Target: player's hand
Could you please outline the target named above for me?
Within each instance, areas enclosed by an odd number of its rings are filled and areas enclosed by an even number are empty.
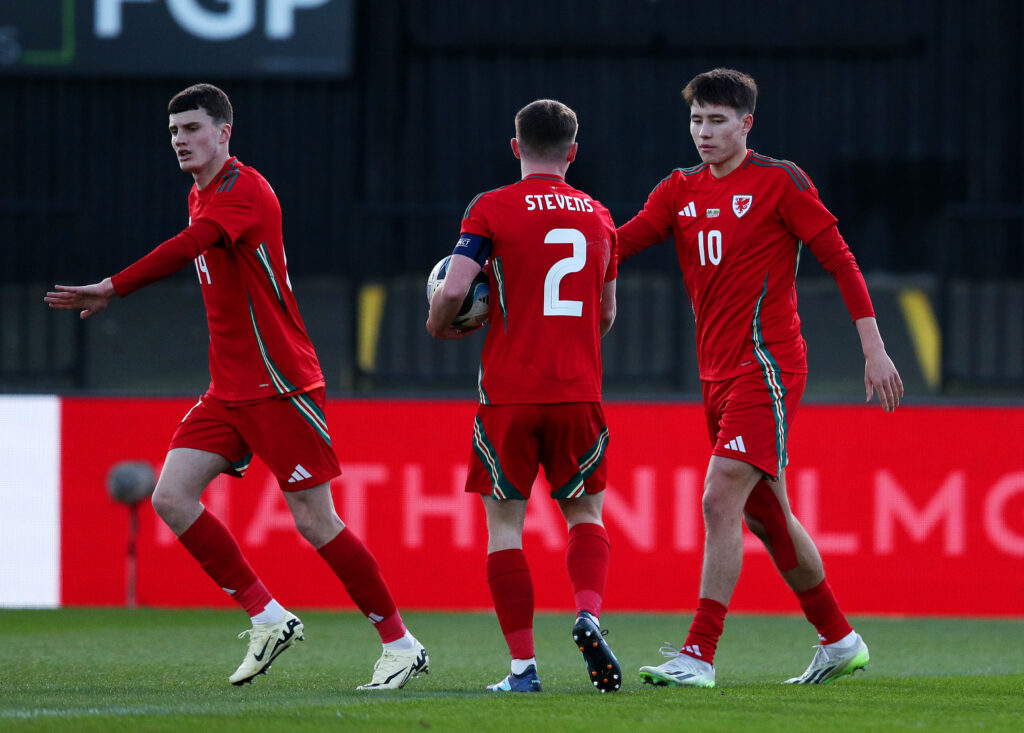
[[[864,379],[866,390],[866,401],[870,402],[875,391],[883,408],[887,412],[895,411],[904,392],[904,387],[895,365],[883,349],[866,357]]]
[[[47,292],[44,300],[51,308],[65,310],[80,310],[79,316],[83,319],[88,318],[104,310],[110,301],[116,293],[111,283],[109,277],[102,282],[83,286],[73,286],[55,285],[55,290]]]
[[[448,326],[442,329],[432,330],[429,318],[427,324],[427,329],[434,338],[445,340],[461,339],[479,330],[483,324],[479,324],[470,328],[457,328],[452,326]]]

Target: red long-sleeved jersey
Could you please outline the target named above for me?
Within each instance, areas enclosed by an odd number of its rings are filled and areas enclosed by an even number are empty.
[[[651,193],[642,211],[618,230],[619,262],[673,234],[680,267],[695,315],[698,364],[701,380],[714,381],[765,368],[798,373],[806,373],[806,345],[801,335],[795,281],[801,248],[804,243],[836,280],[853,320],[874,315],[870,297],[855,259],[835,227],[836,218],[825,208],[808,176],[796,165],[749,151],[741,166],[720,179],[713,176],[708,164],[672,171]]]

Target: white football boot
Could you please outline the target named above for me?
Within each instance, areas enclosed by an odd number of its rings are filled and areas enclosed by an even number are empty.
[[[402,688],[411,677],[429,673],[429,657],[424,647],[420,642],[416,641],[413,648],[406,650],[384,649],[382,655],[375,664],[373,676],[370,682],[355,688],[359,690],[381,690]]]
[[[645,666],[640,668],[639,673],[642,682],[660,686],[711,688],[715,687],[715,671],[713,665],[681,652],[672,646],[665,646],[659,651],[670,660],[658,666]]]
[[[246,655],[238,669],[228,678],[233,685],[241,685],[247,682],[252,682],[253,678],[268,671],[273,661],[284,651],[299,641],[304,640],[304,627],[300,619],[286,610],[284,617],[279,623],[254,624],[252,628],[239,634],[239,638],[249,635],[249,645]]]
[[[839,642],[827,645],[821,644],[814,646],[815,654],[810,665],[802,675],[786,680],[786,684],[824,684],[845,675],[852,675],[856,670],[864,669],[870,658],[868,647],[859,635],[852,631],[848,636]]]

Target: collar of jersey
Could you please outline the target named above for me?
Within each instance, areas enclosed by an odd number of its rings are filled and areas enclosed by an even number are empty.
[[[543,179],[564,182],[565,178],[555,175],[557,174],[531,174],[525,177],[521,180]]]
[[[212,184],[233,164],[239,163],[238,162],[237,156],[231,156],[225,163],[223,167],[217,172],[209,184],[203,189],[196,189],[200,196],[208,196],[217,189]]]

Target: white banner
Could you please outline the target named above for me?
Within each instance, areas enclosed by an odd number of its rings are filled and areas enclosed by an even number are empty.
[[[60,399],[53,396],[0,397],[0,534],[0,607],[58,607],[60,600]]]

